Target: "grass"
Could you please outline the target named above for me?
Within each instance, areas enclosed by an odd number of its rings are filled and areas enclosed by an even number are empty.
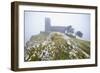
[[[76,39],[75,40],[78,44],[79,47],[84,51],[89,54],[90,54],[90,43],[91,42],[82,40]]]
[[[62,33],[57,32],[53,32],[49,34],[47,33],[40,33],[39,35],[33,36],[31,38],[29,42],[32,42],[36,41],[36,43],[33,43],[31,46],[27,46],[27,48],[30,48],[26,50],[25,57],[25,61],[42,61],[57,60],[64,60],[79,59],[85,59],[90,58],[90,42],[85,40],[78,39],[73,37],[68,36]],[[29,44],[31,43],[27,43]]]

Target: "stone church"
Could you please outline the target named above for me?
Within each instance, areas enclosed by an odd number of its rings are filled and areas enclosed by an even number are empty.
[[[45,21],[45,32],[49,32],[47,33],[52,32],[58,32],[65,33],[66,29],[67,31],[67,26],[51,26],[51,22],[50,18],[47,18],[46,16]]]

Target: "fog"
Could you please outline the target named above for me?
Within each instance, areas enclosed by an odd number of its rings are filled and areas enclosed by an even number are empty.
[[[24,14],[24,25],[25,29],[24,27],[25,32],[24,30],[25,42],[27,42],[29,40],[32,35],[36,35],[40,33],[40,31],[44,31],[45,29],[45,17],[49,17],[51,21],[51,25],[54,26],[67,26],[72,25],[72,26],[75,30],[76,31],[81,31],[83,33],[83,37],[82,38],[86,40],[90,40],[90,14],[85,14],[79,13],[81,14],[75,13],[66,13],[68,12],[64,13],[61,13],[57,12],[59,13],[53,12],[43,12],[29,11],[25,11]]]

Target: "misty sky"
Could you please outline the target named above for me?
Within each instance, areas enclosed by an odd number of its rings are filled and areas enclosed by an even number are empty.
[[[88,40],[90,40],[90,14],[85,14],[71,13],[63,13],[49,12],[38,12],[34,11],[36,12],[32,11],[25,11],[24,14],[25,22],[24,20],[25,29],[24,27],[25,31],[25,35],[24,33],[25,37],[25,42],[29,40],[32,35],[36,35],[40,33],[40,31],[44,31],[45,29],[45,17],[49,17],[51,20],[51,25],[54,26],[67,26],[72,25],[72,26],[75,30],[76,31],[81,31],[83,33],[83,37],[81,38]]]

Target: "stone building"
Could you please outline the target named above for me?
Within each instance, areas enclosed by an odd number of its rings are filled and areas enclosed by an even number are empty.
[[[58,32],[65,33],[66,29],[67,31],[67,26],[51,26],[51,22],[50,18],[47,18],[46,16],[45,21],[45,32]]]

